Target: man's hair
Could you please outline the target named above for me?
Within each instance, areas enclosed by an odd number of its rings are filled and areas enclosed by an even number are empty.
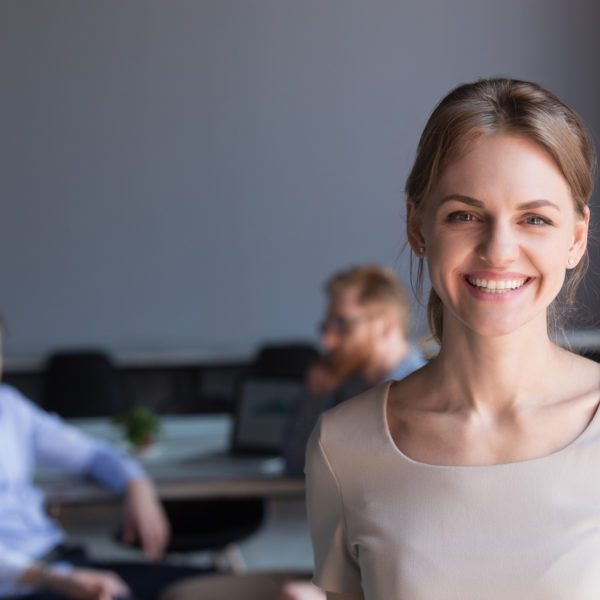
[[[410,306],[407,293],[395,274],[392,270],[376,264],[369,264],[362,266],[356,266],[336,273],[325,283],[325,290],[329,297],[333,298],[349,288],[356,288],[358,292],[358,304],[381,304],[389,306],[396,310],[401,325],[405,334],[409,332]]]

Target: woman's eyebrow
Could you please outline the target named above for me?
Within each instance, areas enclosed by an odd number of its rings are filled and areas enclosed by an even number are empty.
[[[459,194],[451,194],[445,197],[440,201],[440,206],[449,201],[457,201],[473,206],[483,208],[484,206],[483,202],[480,201],[471,197]]]
[[[550,200],[544,199],[538,199],[525,202],[517,206],[517,209],[522,210],[530,210],[545,207],[549,207],[553,208],[559,212],[561,211],[560,206]],[[457,201],[472,206],[480,208],[484,208],[484,203],[474,198],[460,194],[451,194],[441,199],[440,206],[449,201]]]
[[[553,208],[559,212],[561,211],[560,206],[549,200],[545,199],[539,199],[523,203],[517,207],[522,210],[527,210],[544,207],[549,207]]]

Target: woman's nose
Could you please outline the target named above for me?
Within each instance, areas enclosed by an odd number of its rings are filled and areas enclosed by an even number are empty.
[[[498,221],[490,223],[489,227],[485,232],[485,236],[479,246],[478,250],[480,258],[493,267],[503,267],[511,263],[518,258],[519,246],[515,231],[510,223]]]

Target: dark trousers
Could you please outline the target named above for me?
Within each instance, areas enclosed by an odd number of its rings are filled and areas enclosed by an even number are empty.
[[[173,565],[161,563],[125,562],[100,562],[90,560],[83,548],[77,547],[61,547],[52,552],[52,561],[68,561],[76,567],[94,568],[113,571],[119,575],[128,585],[132,593],[131,600],[155,600],[168,585],[187,577],[202,575],[214,571],[210,569],[179,565]],[[49,592],[39,592],[17,597],[21,600],[65,600],[65,597]]]

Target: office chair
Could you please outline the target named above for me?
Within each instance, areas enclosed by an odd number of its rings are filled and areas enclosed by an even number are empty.
[[[307,368],[319,358],[319,352],[312,344],[300,342],[292,342],[288,343],[271,343],[263,345],[259,350],[251,366],[251,371],[254,376],[264,378],[303,380]]]
[[[182,557],[191,553],[209,552],[212,566],[217,572],[228,573],[239,573],[245,571],[245,564],[237,544],[259,530],[265,520],[265,501],[261,498],[219,498],[208,500],[164,500],[162,503],[171,527],[171,537],[165,553],[169,558]],[[122,543],[122,528],[116,531],[116,539]],[[140,548],[139,540],[135,540],[133,547]]]
[[[120,375],[105,352],[98,350],[74,350],[57,352],[50,355],[46,364],[43,375],[42,406],[45,410],[59,414],[62,418],[81,417],[113,416],[129,409],[132,405],[131,399],[127,393]]]

